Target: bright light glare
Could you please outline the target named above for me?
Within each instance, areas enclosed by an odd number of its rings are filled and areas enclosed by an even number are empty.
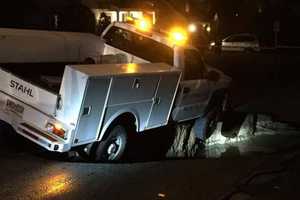
[[[163,198],[165,198],[167,196],[163,193],[158,193],[158,197]]]
[[[206,29],[207,32],[211,32],[211,27],[209,26],[207,26]]]
[[[221,130],[221,125],[222,124],[218,123],[218,127],[215,131],[206,141],[206,145],[208,146],[217,145],[234,144],[240,142],[249,140],[252,137],[246,133],[248,132],[248,131],[244,129],[241,129],[239,132],[238,136],[237,136],[233,138],[228,138],[223,136],[220,130]]]
[[[174,28],[170,31],[169,35],[169,39],[171,43],[178,46],[182,46],[185,45],[188,39],[188,37],[187,33],[184,29],[177,27],[175,28]]]
[[[59,123],[55,123],[54,125],[55,129],[59,130],[63,129],[62,125]]]
[[[143,32],[149,32],[151,30],[152,26],[151,27],[151,22],[150,20],[146,18],[141,18],[143,19],[139,19],[135,21],[135,25],[137,28],[138,29]]]
[[[217,44],[215,42],[211,42],[210,45],[211,46],[215,46]]]
[[[66,136],[65,134],[66,132],[63,128],[62,124],[55,122],[57,123],[51,124],[53,123],[47,123],[46,126],[47,131],[56,135],[62,138],[65,138]]]
[[[194,24],[189,24],[188,29],[189,32],[193,33],[197,31],[197,26]]]
[[[134,21],[133,17],[129,16],[127,16],[126,19],[127,22],[133,22]]]
[[[54,195],[62,194],[62,193],[67,191],[70,187],[71,182],[69,177],[65,174],[63,173],[56,176],[52,177],[51,177],[47,180],[43,182],[43,185],[46,189],[45,196]]]
[[[123,68],[127,73],[135,73],[137,70],[138,65],[134,63],[131,63],[124,65]]]

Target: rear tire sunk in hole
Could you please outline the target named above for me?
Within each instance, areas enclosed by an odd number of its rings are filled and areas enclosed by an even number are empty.
[[[126,128],[122,125],[116,125],[108,132],[108,136],[102,141],[95,143],[94,146],[92,154],[92,159],[97,162],[110,162],[117,161],[121,160],[123,156],[128,143],[127,141],[128,137]]]

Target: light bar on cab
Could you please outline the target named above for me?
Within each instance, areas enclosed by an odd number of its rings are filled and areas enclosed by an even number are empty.
[[[150,32],[152,28],[152,24],[150,20],[146,18],[143,18],[135,20],[135,24],[134,22],[136,28],[141,31],[144,32]]]
[[[188,39],[188,36],[187,31],[179,27],[176,27],[172,29],[169,33],[169,41],[174,45],[178,46],[182,46],[186,44]]]

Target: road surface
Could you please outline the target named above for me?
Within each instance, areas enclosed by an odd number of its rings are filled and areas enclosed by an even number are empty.
[[[282,128],[276,130],[266,130],[249,139],[228,143],[208,146],[200,158],[192,159],[176,159],[170,160],[158,158],[145,159],[141,162],[131,162],[109,164],[89,163],[80,161],[70,162],[63,160],[60,156],[41,153],[37,147],[19,137],[12,136],[5,133],[0,133],[0,199],[10,200],[23,199],[97,199],[116,200],[120,199],[143,200],[155,200],[159,199],[178,200],[215,200],[227,199],[234,200],[257,199],[296,199],[300,192],[297,186],[300,175],[299,169],[300,165],[300,133]],[[244,84],[236,84],[235,92],[237,100],[236,109],[243,112],[268,113],[279,115],[279,119],[288,119],[293,122],[299,122],[298,114],[299,105],[297,88],[294,84],[274,85],[258,77],[250,78],[249,73],[243,74],[249,79],[237,78]],[[153,149],[157,149],[159,144],[153,143]],[[252,63],[247,59],[248,65],[242,67],[249,67]],[[232,73],[235,77],[243,73]],[[232,67],[241,67],[239,63]],[[261,66],[257,62],[253,65]],[[256,84],[249,84],[249,80]],[[263,87],[258,86],[265,82]],[[232,63],[227,62],[228,66]]]

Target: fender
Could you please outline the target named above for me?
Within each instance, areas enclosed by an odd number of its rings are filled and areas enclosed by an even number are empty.
[[[132,109],[121,109],[109,118],[107,122],[105,123],[100,132],[98,136],[98,141],[101,141],[108,128],[121,116],[126,114],[130,114],[134,116],[135,120],[136,130],[138,133],[140,130],[140,120],[138,116],[136,111]]]

